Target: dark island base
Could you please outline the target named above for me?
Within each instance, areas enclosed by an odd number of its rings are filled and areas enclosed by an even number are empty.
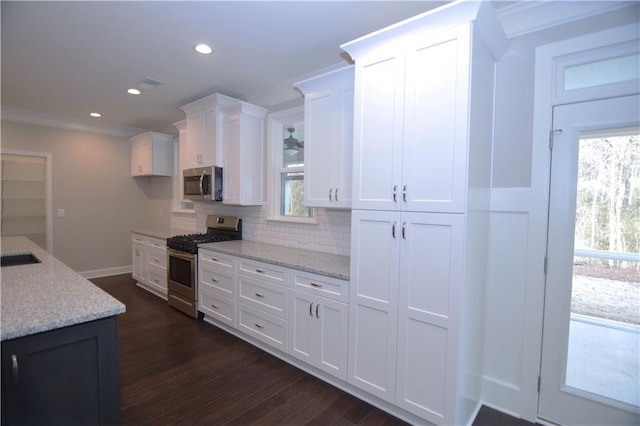
[[[2,341],[2,425],[31,424],[99,425],[120,423],[120,407],[117,330],[117,316],[9,340]]]

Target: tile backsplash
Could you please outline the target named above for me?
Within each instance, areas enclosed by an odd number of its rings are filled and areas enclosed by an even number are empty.
[[[210,214],[228,216],[236,216],[243,219],[243,240],[255,241],[311,250],[338,255],[349,256],[350,248],[350,228],[351,212],[347,210],[316,209],[318,224],[300,224],[268,220],[268,210],[267,206],[259,207],[246,207],[226,206],[219,203],[196,203],[196,214],[184,213],[173,213],[171,219],[171,228],[179,233],[185,233],[206,232],[206,216]]]

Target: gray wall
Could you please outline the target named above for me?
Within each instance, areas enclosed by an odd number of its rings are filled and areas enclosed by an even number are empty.
[[[59,128],[12,122],[3,120],[1,129],[2,149],[52,153],[53,189],[53,211],[65,209],[65,218],[53,218],[54,256],[78,272],[92,271],[110,268],[127,267],[131,265],[131,250],[130,229],[157,226],[168,227],[170,219],[171,178],[130,178],[130,146],[126,138]]]

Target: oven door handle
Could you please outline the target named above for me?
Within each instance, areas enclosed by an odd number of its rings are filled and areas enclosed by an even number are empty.
[[[167,252],[168,256],[173,256],[184,260],[191,261],[195,258],[196,254],[190,254],[171,249],[167,249]]]

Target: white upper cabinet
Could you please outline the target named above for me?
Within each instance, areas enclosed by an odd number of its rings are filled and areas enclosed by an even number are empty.
[[[171,176],[171,157],[173,136],[171,135],[152,132],[147,132],[129,139],[131,146],[131,177],[146,176]]]
[[[222,145],[219,141],[221,137],[221,129],[223,116],[221,110],[224,106],[239,102],[235,99],[221,94],[213,94],[180,107],[186,114],[186,148],[180,152],[186,157],[180,161],[183,168],[189,168],[209,166],[221,166],[223,156]]]
[[[303,92],[305,100],[305,137],[304,146],[305,150],[304,171],[304,205],[308,207],[351,208],[351,186],[353,138],[353,84],[354,74],[353,65],[297,83],[295,86]]]
[[[232,205],[262,205],[264,201],[264,141],[266,109],[245,102],[237,101],[233,105],[223,108],[223,117],[221,137],[223,156],[223,204]]]
[[[478,10],[480,2],[468,2],[442,8],[341,46],[355,61],[354,158],[352,208],[361,209],[396,210],[434,212],[462,212],[465,208],[467,184],[467,168],[470,132],[469,114],[473,101],[471,94],[472,57],[476,48],[489,51],[483,42],[475,43],[473,38],[479,26],[472,20],[481,14],[487,15],[487,20],[497,22],[494,16]],[[502,50],[507,44],[498,24],[494,30],[489,23],[482,29],[491,32],[485,40],[495,43],[495,49]]]

